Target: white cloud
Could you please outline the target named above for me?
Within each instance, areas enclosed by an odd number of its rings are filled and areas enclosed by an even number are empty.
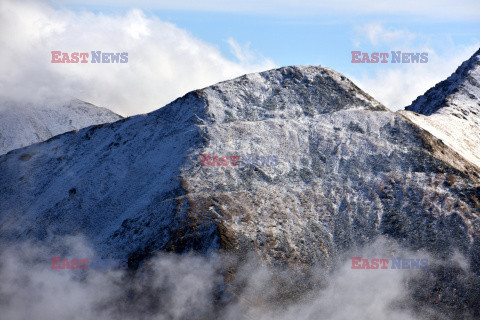
[[[257,57],[254,52],[250,49],[250,45],[251,45],[249,42],[244,45],[243,46],[236,41],[232,38],[228,38],[227,42],[230,46],[231,51],[238,60],[243,63],[250,63],[254,62],[257,58]]]
[[[134,9],[123,15],[112,15],[98,14],[86,11],[74,12],[69,10],[57,9],[40,2],[21,2],[9,0],[0,2],[0,72],[0,96],[17,101],[36,102],[71,96],[111,109],[124,115],[129,115],[151,111],[162,106],[186,92],[247,73],[275,67],[273,62],[255,54],[247,47],[242,47],[230,40],[233,49],[238,53],[239,61],[232,61],[222,55],[219,49],[194,37],[184,30],[153,17],[148,17],[140,10]],[[50,63],[53,49],[69,53],[94,51],[113,52],[128,52],[128,64],[82,64]]]
[[[459,0],[455,1],[443,0],[431,0],[419,1],[415,0],[393,1],[386,1],[366,0],[362,1],[352,0],[323,1],[313,0],[296,1],[292,0],[265,0],[261,1],[247,0],[240,1],[234,0],[206,0],[202,1],[188,0],[179,0],[175,1],[163,0],[51,0],[49,1],[62,5],[68,4],[73,5],[90,5],[94,6],[101,5],[117,7],[128,7],[135,6],[152,9],[165,9],[199,11],[232,12],[278,14],[323,14],[328,15],[333,13],[350,14],[409,15],[414,15],[423,19],[434,18],[441,18],[452,21],[478,20],[478,12],[480,12],[480,3],[476,0]]]
[[[376,46],[386,44],[391,44],[393,43],[398,44],[399,42],[404,43],[409,43],[418,36],[414,33],[413,33],[408,30],[398,30],[391,28],[387,28],[383,26],[383,24],[376,22],[362,25],[354,28],[357,37],[354,41],[358,44],[360,44],[364,41],[361,40],[367,40],[371,45]]]

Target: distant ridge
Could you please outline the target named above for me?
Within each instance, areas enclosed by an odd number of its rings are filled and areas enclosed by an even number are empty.
[[[17,103],[7,102],[1,102],[0,115],[0,154],[4,154],[12,150],[30,145],[39,142],[44,141],[54,136],[59,134],[97,124],[116,121],[123,118],[108,109],[98,107],[94,105],[77,99],[74,99],[69,102],[60,106],[54,106],[46,104],[33,106],[21,105]]]

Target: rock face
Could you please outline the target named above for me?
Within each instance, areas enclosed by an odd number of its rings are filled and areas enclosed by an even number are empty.
[[[51,235],[84,233],[102,255],[140,260],[157,250],[184,252],[192,249],[204,252],[221,247],[241,255],[253,250],[268,261],[305,265],[315,264],[329,265],[339,253],[371,241],[381,234],[387,235],[410,247],[427,249],[440,255],[456,248],[466,255],[475,266],[480,267],[480,171],[430,134],[399,115],[388,110],[335,71],[320,67],[286,67],[279,69],[245,76],[190,93],[155,112],[56,136],[45,142],[13,151],[0,158],[0,223],[2,240],[43,239]],[[240,156],[239,166],[202,166],[202,154]],[[277,164],[261,163],[245,164],[245,155],[277,157]]]
[[[401,113],[418,125],[442,140],[445,144],[457,151],[463,157],[480,168],[480,154],[479,150],[480,142],[480,49],[471,58],[463,63],[450,77],[431,88],[423,95],[419,97]]]
[[[105,108],[101,108],[77,99],[74,99],[64,105],[56,107],[47,105],[33,106],[20,105],[10,102],[2,102],[0,106],[0,154],[4,154],[12,150],[30,145],[39,142],[44,141],[54,136],[59,134],[97,124],[116,121],[122,118],[122,117]]]

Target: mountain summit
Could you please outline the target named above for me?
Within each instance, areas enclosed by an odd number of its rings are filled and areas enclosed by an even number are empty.
[[[479,150],[480,142],[480,48],[472,57],[460,65],[456,71],[448,78],[427,91],[424,95],[420,96],[408,106],[401,113],[414,122],[440,139],[470,162],[480,167],[480,154]]]
[[[462,63],[452,75],[445,80],[437,84],[432,88],[426,91],[424,95],[418,97],[411,105],[406,107],[405,110],[428,116],[441,113],[448,113],[456,116],[460,118],[465,118],[469,112],[476,114],[479,112],[480,90],[480,48],[471,58]]]

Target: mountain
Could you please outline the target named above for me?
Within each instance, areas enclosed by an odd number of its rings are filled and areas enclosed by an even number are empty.
[[[12,151],[0,157],[0,236],[4,243],[79,234],[84,234],[101,256],[128,259],[131,267],[159,251],[183,253],[192,250],[203,253],[221,248],[241,258],[253,252],[269,263],[305,267],[315,265],[331,267],[345,254],[385,236],[413,250],[426,250],[436,257],[447,257],[454,251],[464,255],[474,271],[480,271],[480,170],[440,140],[397,113],[391,112],[340,74],[328,68],[311,67],[288,67],[247,75],[203,89],[191,92],[154,112],[55,136],[47,141]],[[476,301],[469,290],[445,285],[430,288],[452,296],[442,306],[472,308]]]
[[[420,96],[402,111],[400,113],[421,127],[440,139],[447,145],[452,148],[468,161],[480,167],[480,154],[479,150],[480,142],[480,48],[472,57],[463,63],[458,68],[450,77],[431,88],[424,95]]]
[[[59,134],[97,124],[116,121],[122,118],[122,117],[105,108],[101,108],[77,99],[74,99],[61,106],[56,106],[45,104],[32,106],[22,105],[8,101],[4,101],[0,107],[0,154],[4,154],[12,150],[30,145],[39,142],[44,141],[54,136]]]
[[[0,159],[0,195],[2,228],[12,237],[45,237],[47,233],[64,234],[83,232],[105,253],[128,257],[163,249],[182,251],[192,248],[202,250],[219,247],[243,251],[254,249],[266,257],[306,263],[313,259],[328,260],[337,251],[368,240],[378,234],[394,232],[403,240],[418,246],[424,246],[426,234],[414,231],[420,225],[434,234],[445,235],[445,239],[429,242],[434,250],[443,250],[460,239],[475,237],[479,209],[479,169],[460,158],[439,140],[383,106],[335,71],[319,67],[287,67],[258,74],[248,75],[191,93],[154,112],[57,136],[43,143],[12,151]],[[201,166],[201,154],[277,156],[278,166],[258,164],[244,166]],[[473,246],[463,243],[464,250],[469,254]]]

